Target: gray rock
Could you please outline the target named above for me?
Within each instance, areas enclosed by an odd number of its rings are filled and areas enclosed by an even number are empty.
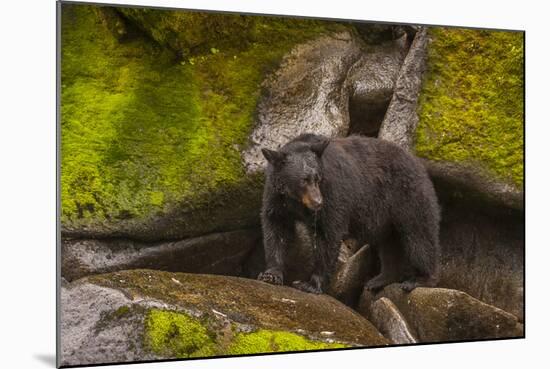
[[[378,137],[398,144],[402,147],[411,150],[413,146],[413,138],[418,122],[418,116],[416,112],[418,98],[422,84],[422,80],[423,74],[426,68],[427,44],[427,31],[425,27],[421,27],[416,34],[398,76],[394,92],[379,133]]]
[[[332,137],[346,134],[349,126],[348,97],[346,78],[348,71],[361,55],[361,41],[348,31],[335,34],[323,36],[310,42],[295,47],[283,60],[279,69],[265,80],[262,86],[265,92],[258,105],[256,125],[250,137],[250,146],[243,154],[244,164],[248,172],[260,171],[266,164],[260,149],[264,147],[276,149],[291,139],[303,133],[312,132]]]
[[[396,40],[373,46],[367,46],[360,58],[351,68],[347,77],[350,88],[349,104],[350,126],[349,133],[368,135],[373,137],[377,135],[394,91],[396,81],[408,49],[406,35]]]
[[[255,353],[288,350],[289,345],[293,350],[332,348],[337,343],[341,346],[381,346],[389,343],[366,319],[329,296],[308,294],[286,287],[269,285],[255,280],[220,276],[163,272],[148,270],[132,270],[94,276],[73,282],[61,290],[61,365],[83,365],[141,360],[229,355],[239,353]],[[263,334],[256,339],[267,339],[265,348],[239,347],[239,340],[262,329]],[[293,347],[291,341],[278,348],[276,338],[272,341],[262,336],[270,332],[303,337],[307,342],[300,340]],[[160,315],[160,320],[154,318],[154,314]]]
[[[348,240],[342,243],[338,262],[336,267],[336,271],[331,280],[330,289],[328,293],[346,304],[352,306],[354,305],[361,292],[369,266],[372,261],[368,258],[372,255],[369,252],[369,245],[365,245],[356,251],[356,242]]]
[[[437,342],[500,338],[523,337],[523,326],[515,316],[498,308],[480,301],[461,291],[441,288],[417,288],[408,294],[403,291],[397,283],[387,287],[381,292],[376,295],[366,289],[361,297],[360,307],[363,312],[371,310],[370,304],[383,296],[392,301],[403,315],[412,328],[419,342]]]
[[[378,328],[380,332],[394,344],[409,344],[418,342],[412,333],[410,328],[405,319],[397,308],[389,299],[382,297],[374,302],[370,307],[370,316],[369,320]]]
[[[134,333],[140,331],[143,324],[143,314],[124,314],[129,316],[124,318],[120,313],[133,306],[133,302],[120,291],[87,283],[80,283],[61,289],[61,323],[61,342],[60,365],[81,365],[97,363],[109,363],[156,359],[156,356],[142,351],[142,346],[139,335]]]
[[[251,229],[231,232],[215,233],[200,237],[171,242],[149,243],[118,239],[110,240],[64,240],[62,244],[62,274],[67,280],[71,281],[87,275],[110,272],[127,269],[146,268],[152,268],[160,270],[216,274],[237,275],[241,273],[241,266],[248,254],[257,244],[261,244],[261,235],[258,229]]]
[[[405,37],[379,45],[365,45],[361,39],[348,31],[324,36],[307,43],[296,46],[283,60],[279,69],[263,82],[264,94],[258,105],[256,125],[250,137],[250,145],[243,155],[243,162],[249,173],[261,170],[266,164],[260,150],[263,147],[277,149],[292,138],[307,132],[321,134],[331,137],[347,135],[350,131],[350,113],[355,120],[353,129],[359,133],[378,129],[381,119],[379,109],[383,109],[382,116],[392,94],[394,85],[408,46]]]

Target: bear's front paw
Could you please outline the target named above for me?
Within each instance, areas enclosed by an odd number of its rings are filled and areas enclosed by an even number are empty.
[[[321,294],[323,293],[321,288],[320,287],[316,287],[309,283],[304,281],[294,281],[292,284],[293,287],[304,292],[316,294]]]
[[[259,280],[270,284],[277,285],[282,285],[283,283],[283,279],[281,275],[272,273],[268,271],[267,271],[260,273],[257,278]]]

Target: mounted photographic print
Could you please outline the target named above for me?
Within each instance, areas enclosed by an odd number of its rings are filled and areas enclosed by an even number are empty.
[[[59,205],[58,286],[58,366],[68,366],[377,347],[524,337],[524,32],[406,24],[79,3],[58,2]]]

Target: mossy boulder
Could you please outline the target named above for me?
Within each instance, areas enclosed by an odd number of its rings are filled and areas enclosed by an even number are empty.
[[[147,270],[133,270],[89,277],[63,285],[61,292],[61,365],[76,365],[170,358],[185,358],[328,349],[363,346],[382,346],[389,343],[368,321],[349,308],[328,296],[307,294],[291,288],[269,285],[258,281],[234,277],[162,272]]]
[[[439,27],[431,27],[429,31],[430,43],[428,49],[427,69],[418,107],[419,123],[416,133],[416,154],[432,161],[464,164],[482,171],[519,191],[523,191],[524,105],[524,66],[523,51],[524,33],[520,32],[482,30],[473,30]]]
[[[262,93],[262,81],[296,45],[321,36],[351,28],[335,22],[269,17],[243,17],[239,15],[147,9],[112,8],[79,4],[62,4],[61,54],[61,171],[62,233],[71,237],[124,237],[148,241],[191,237],[215,231],[231,230],[258,224],[258,214],[261,198],[262,174],[247,175],[240,159],[253,127],[257,102]]]

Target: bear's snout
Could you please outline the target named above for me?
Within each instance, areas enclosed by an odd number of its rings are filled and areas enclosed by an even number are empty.
[[[321,194],[318,186],[308,186],[303,196],[302,197],[302,201],[303,205],[310,209],[310,210],[317,211],[321,209],[323,202]]]

